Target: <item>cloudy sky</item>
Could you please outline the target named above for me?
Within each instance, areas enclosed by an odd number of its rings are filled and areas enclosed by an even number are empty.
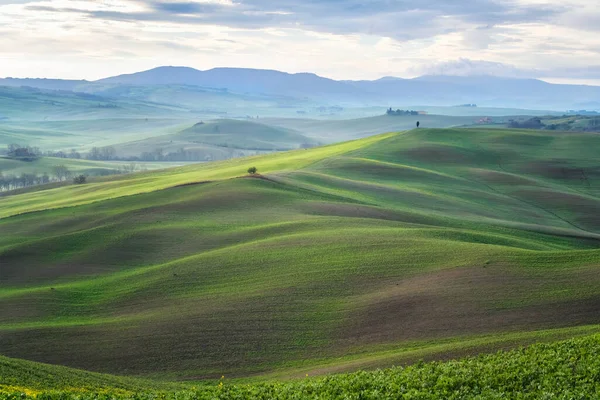
[[[552,81],[600,84],[600,6],[593,0],[276,0],[0,0],[0,77],[47,77],[95,79],[123,73],[129,73],[164,65],[180,65],[203,69],[222,66],[277,69],[289,72],[311,72],[337,79],[373,79],[385,76],[411,77],[424,74],[486,74],[523,77],[539,77]]]

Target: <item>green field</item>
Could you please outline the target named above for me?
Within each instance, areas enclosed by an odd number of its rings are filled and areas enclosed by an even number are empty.
[[[396,367],[382,370],[330,376],[322,378],[305,377],[291,382],[274,382],[244,384],[236,383],[223,376],[218,382],[206,383],[200,386],[155,382],[99,374],[0,357],[0,399],[42,398],[47,399],[96,399],[100,398],[121,399],[300,399],[491,399],[554,399],[597,398],[600,394],[600,359],[596,356],[600,348],[600,336],[596,335],[583,338],[550,344],[532,346],[528,348],[447,362],[423,363],[404,368]]]
[[[118,154],[122,156],[138,156],[145,152],[152,152],[160,148],[166,153],[175,152],[181,149],[195,152],[200,159],[219,160],[277,151],[296,149],[302,147],[314,147],[320,143],[316,140],[305,136],[295,130],[266,125],[259,122],[261,120],[228,120],[213,120],[205,122],[198,122],[174,134],[155,136],[140,140],[125,143],[115,146]]]
[[[269,125],[301,132],[305,135],[325,143],[332,143],[344,140],[350,140],[378,134],[383,132],[402,131],[412,129],[416,126],[416,121],[420,122],[422,127],[429,128],[444,128],[469,125],[473,124],[482,117],[464,116],[434,115],[430,114],[426,115],[390,116],[384,114],[385,110],[381,110],[382,115],[353,119],[324,120],[303,118],[265,118],[260,121]]]
[[[49,157],[42,157],[32,161],[24,161],[8,158],[0,157],[0,173],[6,176],[11,175],[32,174],[41,175],[45,173],[51,174],[53,167],[60,165],[67,167],[73,174],[83,174],[92,176],[101,175],[109,175],[117,173],[125,167],[131,167],[133,163],[122,161],[99,161],[79,159],[69,159]],[[137,171],[163,169],[180,165],[184,163],[154,162],[137,162],[133,165]]]
[[[197,120],[183,119],[151,118],[108,118],[106,119],[93,119],[50,121],[0,121],[0,146],[4,147],[13,143],[38,147],[44,151],[53,150],[61,150],[68,151],[72,149],[82,152],[86,152],[92,147],[101,147],[150,138],[156,136],[162,136],[175,133],[192,125]]]
[[[600,168],[597,163],[598,135],[498,129],[423,129],[392,133],[329,146],[108,178],[87,184],[20,194],[0,199],[0,259],[3,264],[0,291],[0,350],[6,356],[100,372],[164,380],[199,380],[226,377],[278,379],[403,364],[422,359],[436,359],[600,332],[600,274]],[[261,175],[249,178],[244,171],[255,165]]]

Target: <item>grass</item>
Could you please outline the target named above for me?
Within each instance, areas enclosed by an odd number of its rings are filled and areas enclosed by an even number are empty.
[[[277,399],[401,399],[493,399],[497,398],[544,399],[596,398],[600,391],[598,382],[600,366],[596,355],[600,348],[600,336],[594,335],[550,344],[539,344],[515,350],[445,362],[421,363],[411,366],[327,376],[318,378],[307,377],[289,382],[269,382],[248,384],[232,383],[224,376],[217,382],[197,387],[190,384],[178,386],[97,374],[0,357],[0,376],[4,379],[0,386],[0,399],[40,398],[49,399],[77,398],[82,399],[111,398],[115,399],[153,399],[157,398],[174,399],[248,399],[252,398]]]
[[[59,165],[65,165],[72,173],[92,175],[102,175],[113,174],[124,167],[132,165],[132,162],[110,161],[98,161],[79,159],[67,159],[48,157],[42,157],[32,161],[24,161],[0,157],[0,172],[4,175],[19,175],[26,173],[40,175],[44,173],[52,174],[52,168]],[[182,163],[148,162],[135,162],[136,168],[149,170],[162,169],[180,165]]]
[[[599,138],[592,134],[561,134],[552,132],[470,128],[466,129],[424,129],[381,135],[335,145],[103,179],[89,184],[26,193],[0,199],[0,259],[3,263],[0,291],[0,345],[3,355],[100,372],[165,380],[195,380],[227,378],[285,378],[407,363],[421,358],[437,359],[598,332],[600,209],[596,150]],[[249,166],[256,166],[261,176],[245,177]],[[301,394],[306,389],[289,384]]]
[[[428,114],[429,115],[405,116],[393,116],[381,115],[372,117],[356,118],[352,119],[324,120],[301,118],[262,118],[260,121],[269,125],[286,129],[292,129],[321,142],[328,143],[338,142],[342,140],[350,140],[386,132],[410,130],[415,127],[418,120],[424,128],[444,128],[456,126],[472,125],[481,117],[440,115]],[[380,110],[382,115],[386,110]]]
[[[290,129],[275,127],[267,125],[255,121],[245,121],[221,119],[190,124],[179,132],[167,135],[153,137],[121,144],[116,147],[119,154],[128,155],[139,155],[144,152],[152,152],[159,148],[166,153],[175,152],[181,149],[195,151],[204,158],[215,160],[232,158],[236,156],[253,155],[268,152],[297,149],[304,145],[316,146],[319,142]]]

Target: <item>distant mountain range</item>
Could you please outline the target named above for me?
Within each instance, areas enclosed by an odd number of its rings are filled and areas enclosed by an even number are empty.
[[[324,104],[338,104],[348,106],[376,106],[437,105],[444,106],[467,103],[490,107],[510,107],[563,110],[576,108],[600,102],[600,86],[553,84],[534,79],[521,79],[486,76],[461,77],[457,76],[423,76],[412,79],[388,77],[372,81],[338,81],[307,73],[290,74],[278,71],[235,68],[218,68],[202,71],[186,67],[170,67],[166,66],[132,74],[121,75],[95,81],[44,79],[18,79],[12,78],[0,79],[0,86],[28,86],[51,90],[79,91],[89,93],[101,93],[110,88],[121,86],[147,86],[182,85],[218,89],[226,92],[244,95],[284,97],[318,102]]]

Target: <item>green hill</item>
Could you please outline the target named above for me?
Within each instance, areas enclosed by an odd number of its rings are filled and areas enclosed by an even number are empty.
[[[0,86],[0,117],[18,121],[27,120],[72,120],[118,118],[144,118],[162,116],[184,115],[189,111],[174,106],[128,99],[119,99],[111,97],[105,97],[93,94],[56,90],[48,90],[29,87],[12,87]]]
[[[432,359],[599,331],[600,192],[597,156],[600,135],[492,129],[422,129],[401,133],[391,133],[336,145],[131,175],[84,185],[0,198],[0,259],[3,264],[0,291],[0,347],[3,355],[102,372],[167,379],[196,379],[254,375],[285,377],[398,364],[422,358]],[[244,177],[249,166],[257,166],[260,176]]]
[[[19,175],[24,173],[40,175],[44,173],[52,174],[53,167],[60,165],[67,167],[72,174],[84,174],[92,176],[98,176],[109,175],[117,173],[125,167],[130,167],[132,163],[120,161],[99,161],[80,159],[69,159],[50,157],[41,157],[32,161],[23,161],[4,157],[0,157],[0,173],[4,175]],[[161,169],[181,165],[181,163],[165,163],[139,162],[134,164],[136,170],[150,170]]]
[[[181,149],[194,153],[197,160],[218,160],[260,153],[294,149],[302,147],[315,147],[318,142],[290,129],[275,127],[252,121],[240,120],[215,120],[204,123],[199,122],[176,133],[126,143],[116,146],[117,151],[120,155],[131,156],[138,156],[145,152],[153,152],[160,148],[165,153],[176,152]]]
[[[446,128],[460,126],[473,125],[482,117],[466,116],[457,116],[426,114],[425,115],[413,115],[397,116],[381,115],[372,117],[348,119],[325,120],[302,118],[267,118],[260,120],[264,123],[277,127],[292,129],[314,139],[327,143],[331,143],[365,137],[385,132],[402,131],[412,129],[416,126],[418,120],[424,128]]]
[[[81,152],[87,152],[92,146],[100,147],[158,136],[162,136],[180,131],[192,122],[183,119],[147,118],[116,118],[112,119],[94,119],[51,121],[14,121],[0,122],[0,144],[1,148],[13,143],[38,147],[45,151],[52,150],[62,150],[67,151],[75,149]]]

